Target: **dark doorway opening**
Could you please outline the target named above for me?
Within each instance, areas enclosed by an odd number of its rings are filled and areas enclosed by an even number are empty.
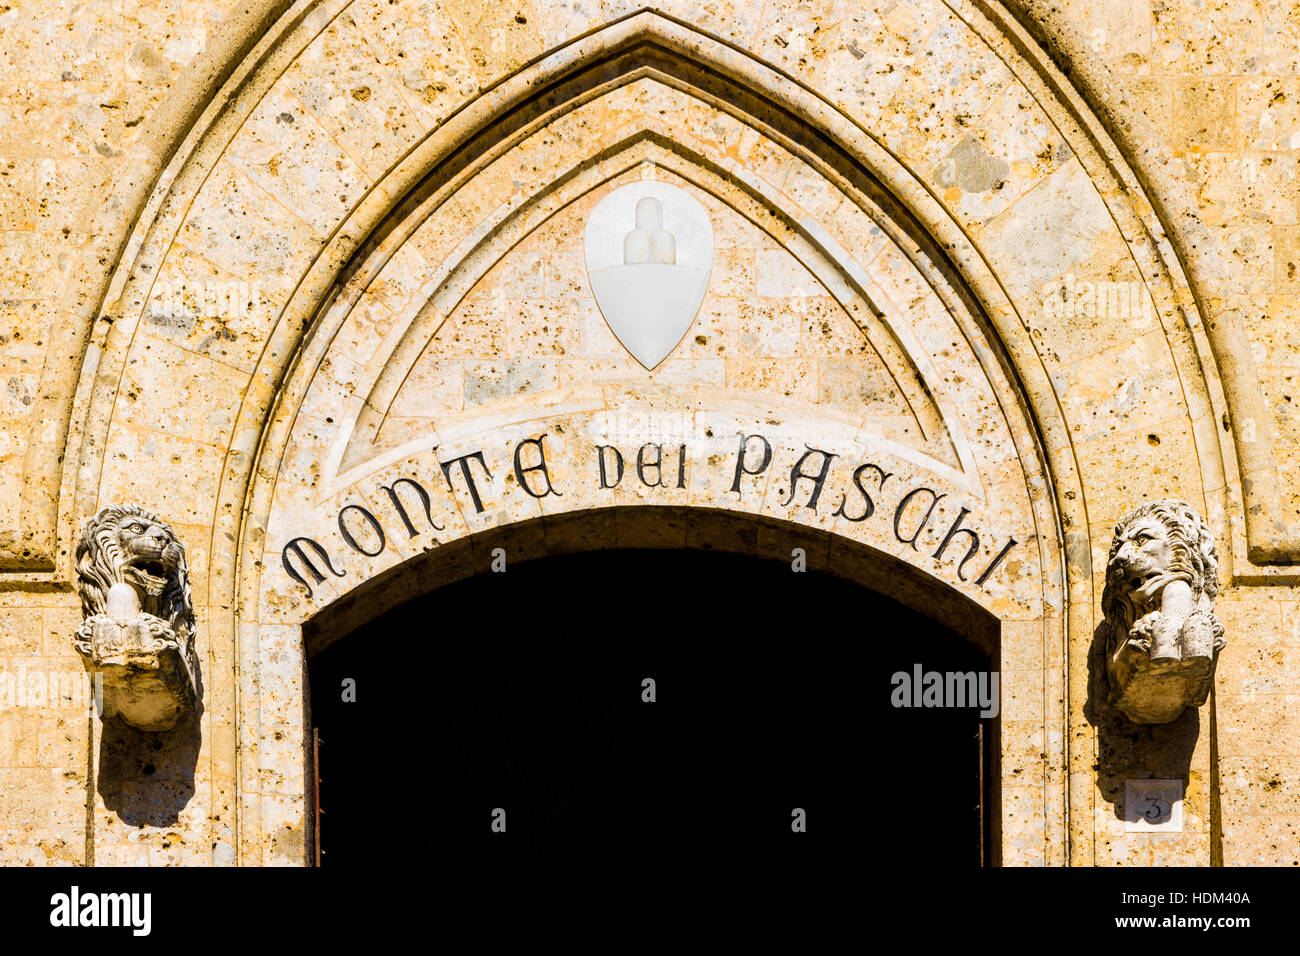
[[[542,559],[460,581],[397,607],[329,646],[310,662],[311,720],[319,740],[318,829],[322,865],[333,868],[395,865],[423,852],[450,867],[574,861],[671,870],[685,865],[740,869],[756,865],[843,866],[878,861],[898,870],[995,863],[997,722],[971,709],[894,707],[892,674],[922,671],[988,672],[989,655],[934,621],[854,583],[772,561],[704,551],[611,550]],[[505,833],[492,830],[496,809],[504,810]],[[794,832],[795,809],[803,810],[807,830]],[[655,701],[646,703],[644,679],[654,679]],[[344,700],[348,680],[355,682],[355,701]]]

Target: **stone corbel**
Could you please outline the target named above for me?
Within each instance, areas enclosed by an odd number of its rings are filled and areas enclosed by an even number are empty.
[[[1102,605],[1105,618],[1107,667],[1111,705],[1137,723],[1157,724],[1175,721],[1187,707],[1199,707],[1207,701],[1219,652],[1225,644],[1223,627],[1212,612],[1218,589],[1218,562],[1215,542],[1203,520],[1184,502],[1168,499],[1139,506],[1123,518],[1116,528],[1110,549]]]
[[[84,618],[73,641],[88,671],[102,679],[104,719],[118,719],[139,730],[155,732],[171,730],[184,714],[194,709],[198,698],[197,667],[193,652],[194,618],[184,548],[169,527],[143,508],[131,505],[102,508],[84,527],[76,548],[76,565]]]

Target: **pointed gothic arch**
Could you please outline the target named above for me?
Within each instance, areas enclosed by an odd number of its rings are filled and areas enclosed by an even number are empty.
[[[1084,412],[1061,398],[1066,387],[1034,339],[1033,292],[1013,276],[1015,231],[995,241],[950,207],[932,182],[867,122],[814,89],[787,66],[675,17],[647,9],[567,38],[499,76],[476,96],[426,129],[372,179],[332,180],[331,165],[351,160],[332,146],[303,164],[342,190],[337,207],[304,228],[275,232],[287,220],[278,209],[247,236],[220,216],[239,202],[291,203],[291,192],[271,199],[232,157],[248,158],[258,122],[274,123],[273,101],[295,61],[325,34],[349,4],[305,4],[269,29],[196,123],[150,196],[104,300],[112,329],[101,329],[74,395],[66,394],[70,438],[49,427],[33,443],[29,463],[44,470],[56,445],[76,467],[54,472],[68,490],[57,516],[69,527],[105,495],[135,491],[121,458],[121,429],[139,424],[120,387],[134,368],[150,368],[147,319],[156,284],[184,254],[261,267],[278,278],[245,354],[222,354],[230,375],[216,442],[203,449],[194,497],[178,492],[170,503],[193,529],[206,529],[206,641],[213,666],[212,711],[232,724],[211,735],[213,839],[247,862],[285,854],[267,842],[276,816],[296,813],[283,778],[268,790],[253,754],[274,751],[293,767],[292,747],[274,748],[267,730],[301,694],[297,628],[312,612],[279,574],[275,508],[303,446],[293,432],[308,401],[352,402],[362,415],[381,380],[345,384],[319,374],[354,309],[423,223],[461,187],[566,114],[640,80],[655,82],[729,116],[783,149],[878,227],[961,334],[949,353],[898,330],[894,337],[919,368],[936,368],[936,354],[976,370],[991,399],[979,411],[996,411],[1017,462],[981,488],[1025,488],[1002,531],[1022,526],[1033,542],[1032,575],[1042,588],[1025,609],[1006,593],[990,595],[985,609],[1004,601],[1004,620],[1015,624],[1038,679],[1033,719],[1045,755],[1016,813],[1025,830],[1016,851],[1031,861],[1089,860],[1095,852],[1090,750],[1078,674],[1068,664],[1090,640],[1095,614],[1091,550],[1111,515],[1088,514],[1087,478],[1108,474],[1097,447],[1082,455],[1072,434]],[[974,36],[985,37],[1004,62],[1020,55],[1009,72],[1057,125],[1079,172],[1058,187],[1063,202],[1087,201],[1089,228],[1117,236],[1156,308],[1167,353],[1160,360],[1182,384],[1181,439],[1201,465],[1188,486],[1214,516],[1224,515],[1233,464],[1220,460],[1217,381],[1202,360],[1206,335],[1176,260],[1151,217],[1142,218],[1140,189],[1094,130],[1077,128],[1070,108],[1050,101],[1049,68],[985,23],[962,11]],[[702,155],[679,129],[647,123],[630,136],[740,185],[735,195],[770,211],[786,233],[853,279],[852,263],[835,263],[839,240],[815,210],[799,210],[777,189],[764,194],[738,165]],[[487,249],[491,264],[505,261],[512,247],[490,228],[470,241],[454,266]],[[565,169],[594,168],[623,139],[608,139]],[[164,458],[199,450],[162,446],[148,453]],[[1026,211],[1027,236],[1041,235],[1040,223]],[[906,309],[883,313],[904,331]],[[922,374],[921,389],[938,393],[941,383]],[[437,329],[409,340],[422,349]],[[229,254],[230,235],[250,248]]]

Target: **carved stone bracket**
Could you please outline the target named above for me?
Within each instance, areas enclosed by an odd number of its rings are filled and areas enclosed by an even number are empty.
[[[104,719],[117,718],[140,730],[155,732],[171,729],[197,703],[198,685],[193,647],[194,619],[184,549],[170,528],[149,512],[136,506],[110,506],[99,511],[84,527],[76,548],[78,582],[85,618],[73,641],[89,672],[102,675]]]
[[[1142,505],[1126,515],[1116,527],[1109,554],[1102,604],[1105,618],[1107,665],[1111,705],[1138,723],[1167,723],[1178,718],[1187,706],[1198,707],[1205,703],[1212,684],[1218,653],[1225,644],[1223,627],[1212,612],[1218,589],[1218,566],[1216,545],[1203,520],[1184,502],[1169,499]]]

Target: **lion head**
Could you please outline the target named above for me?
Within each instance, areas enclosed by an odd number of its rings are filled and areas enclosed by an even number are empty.
[[[1153,609],[1138,591],[1143,583],[1158,575],[1170,575],[1185,580],[1192,589],[1197,607],[1209,610],[1218,591],[1218,561],[1215,541],[1204,521],[1185,502],[1167,499],[1141,505],[1123,518],[1116,527],[1109,553],[1102,605],[1103,614],[1110,629],[1112,642],[1126,638],[1135,621]]]
[[[77,544],[75,555],[83,611],[86,617],[104,613],[108,591],[115,583],[124,583],[133,587],[140,599],[141,610],[167,622],[179,636],[186,638],[193,633],[195,621],[184,549],[171,529],[152,513],[136,505],[105,507],[86,523]]]

